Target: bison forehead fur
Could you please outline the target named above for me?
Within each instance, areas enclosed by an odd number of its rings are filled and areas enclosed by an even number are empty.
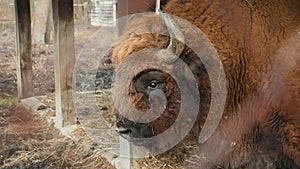
[[[300,39],[299,35],[300,29],[300,0],[249,1],[227,0],[214,1],[210,0],[171,0],[165,7],[164,12],[181,17],[191,22],[202,30],[216,48],[225,70],[227,86],[227,99],[222,119],[218,128],[208,142],[200,146],[199,151],[206,153],[212,166],[220,165],[226,168],[256,167],[263,168],[270,166],[277,168],[300,168],[300,57]],[[145,71],[132,81],[128,93],[135,108],[141,110],[149,109],[149,88],[159,88],[166,93],[168,104],[167,108],[159,119],[148,124],[137,124],[118,118],[123,123],[130,123],[131,129],[137,137],[152,136],[160,133],[167,129],[176,119],[178,111],[178,106],[181,102],[177,84],[169,75],[162,72]],[[153,15],[147,18],[132,20],[127,26],[126,30],[134,30],[135,34],[123,38],[114,48],[112,59],[116,64],[116,70],[119,64],[131,54],[140,50],[153,47],[165,49],[170,39],[166,36],[142,32],[154,32],[148,29],[155,29],[161,32],[167,32],[163,23],[152,27],[142,26],[140,25],[149,25],[157,16]],[[191,133],[198,134],[205,120],[210,104],[211,91],[209,79],[205,68],[192,50],[186,47],[180,58],[189,65],[198,82],[201,101],[197,121]],[[145,130],[137,130],[137,128],[145,128]]]

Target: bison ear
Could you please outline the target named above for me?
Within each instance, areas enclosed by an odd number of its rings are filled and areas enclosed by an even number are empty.
[[[185,47],[185,39],[184,35],[177,24],[166,14],[164,13],[160,10],[158,10],[166,26],[169,33],[170,39],[168,47],[166,49],[165,53],[160,55],[161,59],[168,62],[172,62],[178,59],[182,53]]]

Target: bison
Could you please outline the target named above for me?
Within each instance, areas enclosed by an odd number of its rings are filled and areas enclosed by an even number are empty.
[[[172,0],[162,9],[166,13],[171,14],[187,20],[202,30],[216,49],[223,66],[226,78],[220,80],[226,82],[226,97],[225,108],[220,122],[217,129],[206,142],[200,144],[197,153],[204,153],[206,157],[205,163],[198,158],[193,159],[204,168],[222,167],[227,168],[300,168],[300,37],[300,0],[268,0],[262,1],[252,0]],[[211,99],[212,92],[211,83],[208,72],[210,68],[215,66],[216,62],[204,63],[190,47],[184,44],[181,35],[178,29],[186,34],[193,34],[170,19],[159,24],[153,21],[160,16],[154,14],[144,18],[134,18],[129,21],[119,42],[114,46],[112,59],[116,66],[117,77],[128,76],[130,82],[121,80],[117,78],[115,84],[116,96],[114,101],[118,104],[116,115],[116,130],[126,138],[151,138],[164,132],[174,124],[179,116],[180,104],[185,101],[192,106],[198,105],[197,94],[201,99],[197,108],[198,113],[195,119],[185,119],[187,123],[196,120],[190,132],[191,136],[197,138],[202,129],[208,115],[210,105],[214,104]],[[189,89],[185,89],[191,97],[182,99],[178,82],[169,73],[156,68],[146,67],[149,64],[167,67],[175,62],[178,58],[188,65],[191,70],[192,76],[183,68],[175,73],[185,76],[187,81],[196,81],[199,93],[195,93]],[[143,117],[151,119],[155,116],[157,118],[146,123],[125,118],[121,111],[144,112]],[[137,61],[126,66],[122,66],[128,57],[135,57]],[[158,148],[167,146],[163,139],[157,142]],[[156,34],[150,29],[155,29],[170,35]],[[124,95],[128,96],[131,108],[124,101]],[[151,59],[154,54],[163,61]],[[183,124],[175,127],[175,130],[186,127]],[[187,137],[183,133],[178,133],[180,138]],[[162,50],[145,50],[152,48]],[[138,59],[143,57],[145,63]],[[161,54],[171,57],[157,56]],[[157,116],[150,114],[159,112]],[[153,150],[149,144],[147,149]],[[198,49],[204,49],[199,44]],[[156,26],[149,27],[152,23]],[[129,82],[129,88],[125,86]],[[209,64],[213,66],[203,66]]]

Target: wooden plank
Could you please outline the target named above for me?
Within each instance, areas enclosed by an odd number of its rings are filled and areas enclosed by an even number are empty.
[[[16,62],[17,78],[18,98],[20,99],[32,96],[34,95],[33,79],[32,72],[32,53],[31,48],[32,50],[31,39],[31,30],[30,7],[30,0],[15,0],[15,4],[16,32],[16,46],[17,64]]]
[[[159,14],[159,10],[161,9],[160,6],[161,8],[160,3],[161,5],[160,1],[161,0],[156,0],[156,8],[155,12]]]
[[[115,166],[118,168],[127,169],[131,169],[131,161],[130,157],[131,151],[130,144],[127,140],[120,136],[119,138],[120,144],[120,157],[117,159],[119,160],[117,164]]]
[[[47,19],[46,26],[45,38],[44,39],[46,44],[49,44],[51,40],[51,31],[53,31],[53,22],[52,7],[52,3],[50,3],[49,8]]]
[[[28,97],[30,98],[21,99],[20,101],[23,106],[28,110],[37,114],[40,113],[41,113],[46,110],[47,110],[48,107],[39,100],[37,98],[33,97]]]
[[[34,7],[32,32],[33,44],[44,44],[45,42],[44,35],[45,37],[47,19],[48,13],[49,12],[50,0],[35,0],[33,5]]]
[[[53,17],[54,29],[54,38],[55,60],[55,82],[56,104],[56,127],[60,128],[72,125],[76,123],[76,117],[74,107],[72,93],[73,95],[73,75],[75,63],[74,42],[74,31],[73,8],[73,0],[52,0]]]

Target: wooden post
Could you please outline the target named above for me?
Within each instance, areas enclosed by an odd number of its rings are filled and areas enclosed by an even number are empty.
[[[49,44],[51,39],[51,31],[53,31],[53,22],[52,7],[52,2],[51,4],[50,2],[49,7],[47,18],[46,25],[46,29],[44,37],[44,40],[45,44]]]
[[[56,104],[56,127],[60,128],[75,124],[76,122],[76,117],[74,109],[73,98],[72,96],[73,92],[73,75],[75,63],[74,38],[74,31],[73,8],[73,0],[52,0],[53,17],[54,29],[54,38],[55,60],[55,82]]]
[[[31,29],[30,8],[30,0],[15,0],[15,7],[16,39],[16,47],[17,63],[16,62],[17,77],[18,99],[29,97],[34,95],[33,79],[32,72],[32,53],[31,48],[32,50],[31,37]]]
[[[157,10],[160,10],[160,0],[156,0],[156,8],[155,12],[158,13],[160,12]]]
[[[116,16],[117,8],[115,7],[117,7],[116,3],[118,2],[114,2],[113,7],[113,26],[116,26]]]
[[[84,23],[85,25],[88,24],[88,2],[84,2],[83,7],[84,5]]]
[[[45,40],[44,37],[46,30],[47,17],[49,12],[49,8],[51,1],[52,0],[34,0],[34,13],[32,18],[33,18],[32,34],[33,44],[44,44]]]

